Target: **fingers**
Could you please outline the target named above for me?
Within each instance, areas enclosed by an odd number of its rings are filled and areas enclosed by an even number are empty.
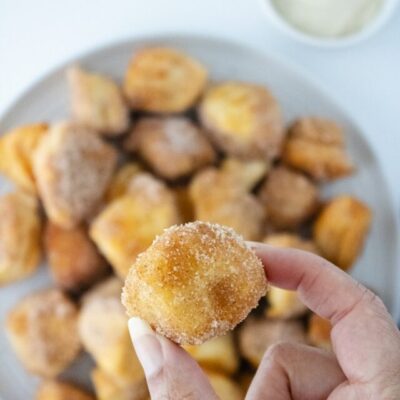
[[[216,400],[218,399],[210,385],[207,379],[198,365],[182,348],[163,337],[155,333],[146,322],[138,318],[131,318],[129,321],[129,328],[132,340],[138,357],[143,367],[151,396],[151,400],[170,400],[181,399],[200,400],[205,399]]]
[[[400,369],[400,333],[380,299],[360,284],[353,280],[349,275],[322,258],[309,253],[297,250],[285,250],[259,244],[252,244],[253,248],[264,263],[267,276],[272,284],[286,289],[297,290],[302,301],[313,311],[323,317],[330,320],[333,326],[331,337],[335,353],[342,369],[351,382],[365,382],[378,376],[388,377],[388,368],[394,371]],[[394,380],[396,374],[391,372]]]
[[[297,290],[302,301],[312,310],[324,318],[328,319],[334,324],[342,318],[359,302],[364,298],[368,301],[373,298],[372,294],[354,280],[346,273],[324,259],[311,253],[297,250],[280,249],[265,245],[252,243],[254,249],[263,262],[266,270],[267,277],[272,284],[285,289]]]
[[[298,344],[286,343],[283,343],[272,346],[266,353],[254,379],[249,389],[246,400],[319,400],[328,398],[333,389],[342,383],[346,379],[333,355],[326,351]]]

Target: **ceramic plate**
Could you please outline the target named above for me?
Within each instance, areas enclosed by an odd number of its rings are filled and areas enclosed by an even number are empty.
[[[256,82],[268,86],[279,100],[287,123],[299,116],[312,114],[332,118],[340,123],[345,129],[349,151],[357,167],[357,173],[352,177],[327,186],[322,192],[326,197],[342,193],[351,193],[364,200],[373,209],[374,215],[373,225],[365,250],[352,271],[353,275],[381,295],[392,313],[397,312],[396,290],[397,274],[396,262],[397,258],[396,237],[397,232],[396,217],[392,204],[387,185],[375,154],[365,138],[362,131],[352,120],[348,113],[328,97],[322,89],[292,66],[287,65],[266,54],[260,53],[250,48],[221,40],[195,36],[167,36],[140,38],[108,46],[72,60],[46,76],[29,89],[9,110],[0,120],[0,132],[4,132],[15,126],[36,121],[54,121],[67,118],[69,112],[68,105],[68,92],[65,77],[65,69],[69,64],[78,63],[89,69],[107,74],[120,81],[130,58],[135,51],[143,46],[157,44],[177,47],[189,53],[207,66],[213,80],[231,79]],[[38,379],[25,372],[11,350],[4,333],[4,329],[0,330],[0,398],[4,400],[23,400],[32,399]],[[52,285],[44,265],[37,274],[28,280],[0,289],[0,321],[3,327],[7,312],[24,294]],[[85,380],[83,370],[90,368],[90,360],[82,356],[66,374],[79,381]],[[0,177],[0,193],[9,190],[8,184]]]

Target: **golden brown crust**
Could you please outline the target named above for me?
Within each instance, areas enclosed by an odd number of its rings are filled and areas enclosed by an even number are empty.
[[[269,174],[266,181],[260,190],[259,197],[265,207],[268,221],[275,227],[281,229],[294,228],[309,218],[316,210],[318,203],[318,192],[317,188],[308,178],[301,174],[282,166],[273,169]]]
[[[184,346],[185,350],[203,367],[212,370],[227,374],[234,374],[237,370],[239,366],[239,356],[236,349],[232,333],[227,334],[227,335],[214,338],[200,345],[192,345]]]
[[[267,160],[272,160],[280,154],[284,134],[280,109],[276,100],[266,88],[253,84],[238,82],[225,82],[210,87],[206,92],[199,106],[199,114],[202,123],[218,147],[229,155],[247,158],[257,158]]]
[[[198,220],[211,222],[229,226],[239,233],[247,240],[260,240],[262,236],[263,225],[265,217],[265,213],[262,206],[254,195],[248,192],[244,179],[229,172],[220,171],[215,168],[207,168],[196,175],[193,179],[190,185],[190,195],[194,205],[195,217]]]
[[[225,334],[245,318],[252,308],[256,307],[260,298],[267,291],[267,283],[262,263],[232,229],[215,224],[197,222],[172,227],[164,231],[145,252],[140,255],[130,270],[123,289],[122,300],[130,316],[138,316],[144,319],[159,333],[180,344],[200,344],[214,337]]]
[[[308,309],[299,298],[299,297],[296,291],[292,291],[286,290],[276,287],[271,286],[267,294],[267,298],[269,306],[266,310],[265,315],[269,318],[289,319],[303,316],[307,311]]]
[[[18,357],[26,369],[34,374],[51,378],[56,376],[64,370],[78,355],[80,348],[80,343],[77,326],[78,311],[74,303],[70,300],[60,291],[56,289],[48,289],[30,295],[21,300],[10,312],[6,321],[6,330],[12,346]]]
[[[36,184],[33,172],[33,155],[41,140],[45,135],[48,129],[47,123],[37,123],[18,127],[4,134],[0,139],[0,172],[9,178],[19,186],[25,190],[32,193],[37,193]]]
[[[329,350],[331,349],[331,340],[330,338],[332,327],[331,323],[327,320],[322,318],[315,314],[313,314],[309,320],[308,333],[308,338],[309,342],[315,346],[323,348]]]
[[[105,372],[112,377],[113,380],[121,384],[125,384],[139,382],[144,379],[144,373],[133,349],[128,330],[127,322],[128,320],[126,313],[120,301],[122,286],[122,282],[114,276],[95,287],[85,295],[79,317],[79,333],[84,347],[92,356],[95,360],[98,366]]]
[[[351,174],[354,169],[345,149],[343,134],[342,130],[335,122],[320,118],[308,117],[296,121],[291,128],[284,147],[283,155],[283,159],[285,163],[308,174],[312,177],[318,180],[325,181],[336,179]]]
[[[99,368],[95,368],[91,374],[92,379],[98,400],[150,400],[150,397],[145,379],[136,382],[122,383],[117,381],[111,376]]]
[[[176,113],[184,111],[191,107],[200,95],[203,90],[207,80],[207,73],[204,67],[198,62],[187,55],[175,49],[162,47],[153,47],[140,50],[133,57],[126,72],[123,88],[126,96],[132,108],[138,110],[162,113]]]
[[[297,292],[286,290],[271,286],[267,294],[267,298],[269,306],[266,310],[265,315],[270,318],[277,318],[286,319],[299,317],[305,314],[308,309],[299,298]],[[318,250],[314,242],[311,240],[304,239],[296,234],[290,233],[274,233],[276,234],[271,234],[264,238],[263,242],[272,246],[287,248],[293,248],[318,254]]]
[[[212,387],[220,400],[242,400],[244,395],[241,387],[234,381],[228,377],[223,374],[213,371],[205,370],[206,375],[209,380]]]
[[[138,163],[134,162],[130,162],[121,166],[115,173],[111,179],[111,182],[106,192],[105,197],[106,202],[109,203],[117,198],[121,197],[129,192],[129,186],[132,180],[138,173],[143,172],[143,167]]]
[[[119,296],[117,295],[121,293],[123,282],[117,277],[113,275],[98,283],[87,291],[84,294],[81,299],[81,304],[82,306],[86,303],[100,299],[114,298]]]
[[[63,382],[59,381],[50,380],[46,380],[41,383],[36,393],[35,400],[95,400],[94,396],[93,396],[84,390],[70,383]]]
[[[261,362],[264,354],[269,347],[274,344],[281,341],[289,342],[306,343],[306,333],[301,321],[295,320],[278,320],[258,319],[251,317],[243,324],[239,332],[239,346],[242,356],[246,358],[256,369]]]
[[[361,252],[368,233],[372,218],[372,212],[369,207],[354,197],[345,195],[341,195],[329,201],[320,214],[314,224],[314,239],[321,252],[322,255],[344,270],[348,270],[353,264]]]
[[[39,192],[49,219],[56,224],[68,229],[78,225],[81,221],[90,216],[101,201],[110,179],[116,163],[117,155],[115,150],[101,140],[95,132],[72,123],[65,122],[53,125],[35,153],[34,162],[34,170]]]
[[[166,187],[164,183],[158,180],[147,173],[139,173],[131,180],[127,194],[117,199],[108,205],[96,218],[92,223],[90,230],[90,236],[110,263],[120,277],[124,278],[138,254],[145,250],[155,238],[159,234],[166,228],[181,221],[175,198],[171,190]]]
[[[164,178],[173,180],[190,174],[202,167],[214,162],[216,157],[215,151],[199,128],[194,125],[190,120],[184,117],[171,116],[169,117],[152,117],[142,118],[134,127],[129,137],[125,142],[125,149],[129,151],[137,151],[140,155],[151,167],[156,173]]]
[[[73,117],[78,123],[88,127],[108,136],[116,136],[121,134],[128,128],[129,120],[129,113],[120,89],[110,78],[100,74],[88,72],[77,66],[69,68],[67,73],[71,96],[71,105]]]
[[[224,159],[221,165],[221,172],[231,177],[236,181],[236,184],[242,184],[244,188],[248,191],[254,190],[254,188],[270,170],[270,163],[263,160],[242,160],[233,157],[229,157]]]
[[[41,231],[42,225],[38,210],[38,201],[31,195],[21,191],[15,192],[0,196],[0,286],[25,278],[32,274],[37,268],[40,261],[42,252],[41,247]]]
[[[99,253],[94,244],[90,239],[86,228],[81,226],[67,230],[48,222],[45,230],[44,239],[45,249],[51,273],[56,285],[63,289],[74,291],[78,291],[89,286],[104,276],[108,269],[106,261]]]

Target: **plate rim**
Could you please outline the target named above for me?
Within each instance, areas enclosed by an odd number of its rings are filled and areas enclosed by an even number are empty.
[[[162,43],[163,41],[190,40],[216,43],[223,46],[228,46],[247,51],[271,61],[281,68],[297,78],[303,81],[322,96],[329,103],[333,104],[335,108],[347,118],[357,130],[358,134],[369,148],[375,159],[378,172],[382,176],[384,185],[388,194],[389,213],[394,217],[395,238],[396,242],[394,258],[396,266],[395,274],[396,278],[395,290],[397,295],[395,296],[392,315],[396,317],[396,323],[400,323],[400,248],[398,240],[400,229],[400,222],[395,204],[395,196],[382,165],[381,158],[375,150],[368,136],[363,133],[369,130],[342,105],[340,101],[329,91],[319,79],[314,77],[302,67],[295,63],[255,45],[243,40],[239,40],[211,34],[204,34],[180,31],[160,31],[156,33],[144,33],[110,40],[74,53],[38,75],[8,102],[0,115],[0,124],[23,102],[24,98],[36,89],[48,79],[64,70],[67,66],[78,62],[83,59],[92,57],[99,53],[121,46],[132,44]]]

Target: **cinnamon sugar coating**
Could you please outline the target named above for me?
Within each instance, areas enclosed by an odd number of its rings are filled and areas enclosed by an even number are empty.
[[[181,221],[177,204],[173,192],[163,183],[148,173],[139,173],[132,178],[127,189],[127,193],[108,204],[93,221],[90,228],[90,236],[102,253],[110,263],[117,275],[124,279],[136,257],[150,245],[156,236],[161,233],[164,229]]]
[[[319,202],[319,194],[317,186],[308,178],[302,174],[288,168],[281,166],[277,166],[271,171],[259,192],[259,199],[264,206],[268,220],[276,229],[288,229],[295,228],[309,219],[316,210]]]
[[[75,358],[79,354],[80,346],[77,324],[78,310],[74,303],[58,289],[48,289],[29,295],[20,301],[11,311],[7,317],[6,324],[6,330],[12,346],[25,368],[32,373],[46,377],[55,377],[65,369]]]
[[[63,122],[52,126],[35,153],[34,162],[34,172],[38,187],[38,191],[49,219],[54,223],[68,229],[76,226],[82,221],[92,215],[101,200],[108,185],[117,160],[117,154],[114,148],[102,141],[96,133],[75,123]]]
[[[150,117],[142,118],[134,127],[130,135],[125,142],[125,149],[129,151],[137,151],[141,156],[159,176],[171,180],[186,176],[203,167],[214,162],[216,155],[214,149],[208,141],[204,133],[193,123],[188,118],[175,116],[168,117]]]
[[[256,307],[261,296],[265,295],[267,283],[262,263],[248,247],[241,237],[228,227],[198,221],[193,223],[172,227],[164,231],[145,252],[140,255],[130,270],[122,294],[122,301],[130,316],[138,316],[145,320],[159,333],[180,344],[200,344],[214,337],[225,334],[245,318],[252,309]]]
[[[261,239],[265,215],[263,207],[255,195],[249,192],[248,188],[250,180],[231,171],[223,168],[219,169],[210,167],[199,172],[192,180],[190,184],[189,191],[190,197],[192,201],[196,219],[228,226],[232,228],[247,240],[257,241]],[[242,171],[245,170],[244,164]]]
[[[283,159],[286,164],[308,174],[313,178],[320,181],[328,181],[340,178],[349,175],[353,172],[354,167],[346,151],[343,131],[340,126],[333,121],[326,119],[314,117],[304,117],[295,122],[289,130],[288,136],[284,146],[283,155]]]

